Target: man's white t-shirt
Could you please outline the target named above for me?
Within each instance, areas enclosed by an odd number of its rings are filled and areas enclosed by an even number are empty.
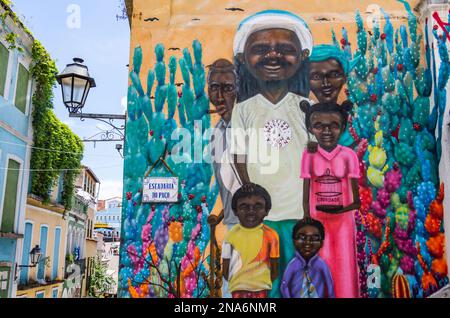
[[[300,108],[300,101],[305,100],[311,103],[307,98],[289,92],[279,103],[273,104],[260,94],[236,105],[233,110],[231,122],[232,132],[230,151],[231,155],[247,155],[247,170],[251,182],[261,185],[271,194],[272,208],[265,220],[277,221],[303,218],[302,198],[303,194],[303,182],[300,176],[301,156],[308,142],[308,134],[305,124],[305,115]]]

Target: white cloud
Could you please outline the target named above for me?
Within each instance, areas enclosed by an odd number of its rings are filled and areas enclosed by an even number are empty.
[[[103,200],[108,199],[114,197],[121,197],[122,195],[123,184],[122,180],[103,180],[105,181],[101,181],[99,195],[99,199]]]

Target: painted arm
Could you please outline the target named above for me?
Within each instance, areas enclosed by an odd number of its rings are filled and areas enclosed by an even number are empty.
[[[282,279],[281,283],[280,290],[281,293],[283,298],[292,298],[291,293],[289,286],[292,279],[293,273],[293,272],[290,268],[289,264],[284,273]]]
[[[361,204],[359,196],[359,192],[358,179],[354,178],[351,179],[352,193],[353,197],[353,201],[351,204],[339,211],[336,213],[344,213],[349,211],[356,210],[360,208]]]
[[[308,177],[306,180],[306,177],[303,181],[303,203],[304,217],[306,218],[310,218],[310,180]]]
[[[247,156],[245,155],[233,155],[233,160],[240,179],[242,183],[242,186],[246,192],[252,192],[253,190],[247,169]]]
[[[279,274],[278,271],[279,259],[277,258],[270,258],[270,264],[271,278],[272,282],[277,278]]]
[[[225,278],[228,282],[229,276],[228,278],[229,274],[229,271],[230,259],[223,259],[223,278]]]

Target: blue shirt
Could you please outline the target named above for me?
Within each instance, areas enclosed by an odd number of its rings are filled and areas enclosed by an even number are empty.
[[[295,256],[289,263],[284,273],[280,288],[283,298],[301,298],[301,293],[305,270],[307,270],[319,298],[334,298],[335,296],[334,292],[333,281],[330,270],[324,260],[317,255],[313,256],[307,263],[297,250]]]

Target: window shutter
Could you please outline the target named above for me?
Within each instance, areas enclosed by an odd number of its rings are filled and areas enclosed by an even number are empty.
[[[7,48],[0,43],[0,96],[4,96],[5,92],[6,81],[7,71],[9,59],[9,52]]]
[[[29,78],[29,73],[26,69],[22,64],[19,64],[19,69],[17,83],[16,93],[15,104],[18,109],[22,112],[25,113],[27,100],[28,86]]]
[[[3,211],[1,227],[1,231],[7,233],[12,233],[14,228],[15,214],[18,188],[19,180],[19,175],[20,163],[10,159],[8,163],[8,169],[7,174],[6,187],[4,196]]]

